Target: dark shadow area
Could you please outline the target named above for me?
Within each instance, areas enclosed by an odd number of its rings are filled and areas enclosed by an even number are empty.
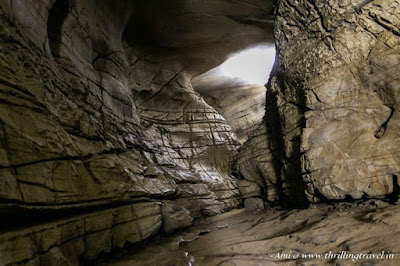
[[[62,31],[62,27],[64,22],[67,17],[70,10],[72,8],[73,0],[57,0],[50,10],[47,23],[47,28],[50,47],[52,54],[56,56],[60,56],[60,51]]]

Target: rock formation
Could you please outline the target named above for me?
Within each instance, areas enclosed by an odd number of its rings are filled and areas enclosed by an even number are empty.
[[[191,226],[205,216],[213,216],[244,205],[248,210],[264,209],[265,205],[302,206],[312,203],[368,198],[395,199],[399,192],[398,175],[400,168],[397,155],[400,150],[397,67],[400,61],[400,3],[396,0],[319,1],[303,0],[268,1],[258,0],[209,0],[205,1],[161,0],[138,1],[84,0],[5,0],[0,2],[0,205],[0,264],[64,265],[78,264],[79,260],[93,260],[100,254],[129,243],[137,243],[163,231],[169,233]],[[259,44],[272,44],[275,40],[278,55],[272,75],[266,88],[229,80],[221,83],[218,79],[205,82],[214,69],[233,54]]]
[[[143,240],[162,230],[169,232],[190,226],[197,218],[218,214],[239,206],[240,200],[235,178],[231,175],[234,157],[240,144],[223,116],[203,100],[202,96],[191,87],[191,78],[218,65],[231,53],[263,40],[271,29],[269,16],[273,6],[263,1],[242,2],[210,1],[208,5],[200,2],[166,1],[51,0],[11,1],[0,2],[1,67],[0,72],[0,195],[3,232],[0,236],[0,252],[1,264],[75,264],[79,258],[94,259],[102,252]]]
[[[242,209],[237,210],[218,216],[208,218],[208,223],[195,226],[177,235],[169,235],[158,241],[142,244],[128,249],[126,254],[105,258],[98,260],[100,265],[184,265],[190,264],[203,265],[282,265],[286,266],[311,265],[398,265],[400,260],[398,256],[399,236],[399,206],[390,206],[378,200],[372,200],[357,204],[341,203],[336,206],[328,206],[310,209],[284,210],[271,209],[265,212],[247,212]]]
[[[399,58],[399,1],[346,1],[342,2],[326,1],[278,1],[276,13],[275,36],[279,58],[272,77],[267,87],[267,98],[265,122],[260,126],[267,136],[256,135],[243,147],[239,157],[238,169],[246,180],[259,185],[261,190],[266,190],[264,197],[268,199],[275,197],[277,189],[280,201],[292,203],[306,202],[306,198],[312,202],[334,200],[390,197],[398,192],[398,173],[400,169],[397,157],[399,148],[397,132],[398,102],[397,88],[399,83],[396,71]],[[264,148],[261,156],[253,151],[262,146]],[[270,184],[277,184],[270,192]],[[257,169],[268,169],[268,172]]]
[[[258,125],[262,120],[264,115],[265,105],[266,87],[254,84],[247,84],[246,81],[236,80],[230,77],[221,76],[221,66],[218,67],[195,77],[191,81],[195,91],[199,92],[205,101],[210,105],[224,117],[241,144],[245,143]],[[266,72],[262,73],[266,76]]]

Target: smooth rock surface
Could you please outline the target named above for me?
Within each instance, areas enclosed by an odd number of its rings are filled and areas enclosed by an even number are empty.
[[[387,202],[369,201],[371,202],[354,204],[343,203],[336,206],[327,206],[302,210],[295,210],[287,211],[270,209],[265,212],[249,213],[242,210],[236,210],[208,220],[204,223],[178,234],[154,240],[151,244],[137,245],[113,254],[113,258],[105,261],[98,261],[102,265],[186,265],[190,264],[201,265],[373,265],[398,265],[400,261],[399,239],[400,229],[398,222],[399,206],[390,206]],[[374,255],[380,255],[383,251],[385,256],[381,259],[366,257]],[[341,252],[345,254],[339,259]],[[338,254],[336,260],[333,254]]]

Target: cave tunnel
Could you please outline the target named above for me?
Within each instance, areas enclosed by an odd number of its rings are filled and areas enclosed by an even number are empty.
[[[61,0],[3,0],[0,6],[0,265],[400,265],[398,211],[400,158],[400,117],[398,112],[400,48],[400,2],[395,0],[322,1],[318,0]]]

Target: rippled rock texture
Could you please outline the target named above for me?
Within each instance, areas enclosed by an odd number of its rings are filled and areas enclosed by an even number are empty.
[[[220,64],[228,54],[264,39],[267,31],[271,32],[270,20],[262,21],[271,13],[272,5],[263,1],[210,1],[206,4],[181,1],[124,1],[90,0],[81,1],[47,0],[17,1],[5,0],[0,2],[0,201],[1,227],[0,264],[26,263],[37,264],[75,264],[78,258],[93,259],[101,252],[108,252],[113,247],[140,241],[162,230],[169,232],[192,225],[193,221],[201,217],[219,214],[236,207],[240,204],[236,182],[230,174],[239,142],[224,118],[193,89],[190,82],[191,78]]]
[[[223,213],[241,204],[240,193],[245,207],[252,210],[264,209],[264,204],[303,205],[313,202],[367,198],[396,198],[400,188],[398,183],[399,161],[398,65],[400,61],[399,0],[318,1],[304,0],[275,1],[275,17],[271,17],[274,1],[254,0],[165,1],[57,0],[0,1],[0,217],[0,257],[8,263],[55,264],[76,264],[78,257],[90,259],[117,246],[141,241],[161,231],[170,232],[188,227],[200,218]],[[228,56],[257,44],[272,41],[272,19],[275,24],[275,36],[278,58],[264,98],[262,87],[226,86],[219,91],[205,88],[194,89],[191,81],[222,63]],[[266,112],[261,122],[260,110],[265,100]],[[232,176],[232,168],[237,173],[238,181]],[[249,135],[249,140],[236,152]],[[263,235],[254,231],[256,237]]]
[[[400,57],[398,51],[400,39],[399,29],[400,17],[399,1],[389,0],[366,1],[277,1],[275,36],[279,59],[267,88],[266,123],[260,127],[266,127],[267,137],[256,134],[243,149],[238,168],[246,180],[260,184],[260,188],[267,191],[263,198],[269,198],[276,194],[275,190],[268,194],[270,184],[278,184],[280,199],[296,203],[309,201],[314,202],[331,200],[358,199],[365,197],[378,198],[398,193],[398,175],[400,168],[398,157],[400,148],[398,133],[399,129],[398,95],[399,81],[397,73]],[[253,153],[261,145],[266,148],[261,152],[267,154],[272,153],[272,159],[268,160],[266,155],[260,162],[259,153]],[[263,169],[269,169],[267,174]]]
[[[205,101],[222,115],[230,126],[241,144],[245,143],[249,138],[249,137],[263,119],[265,111],[266,89],[264,86],[256,85],[248,85],[236,81],[231,78],[221,78],[217,72],[218,68],[200,75],[192,79],[192,84],[195,90],[200,93]],[[265,73],[266,77],[269,73]]]

